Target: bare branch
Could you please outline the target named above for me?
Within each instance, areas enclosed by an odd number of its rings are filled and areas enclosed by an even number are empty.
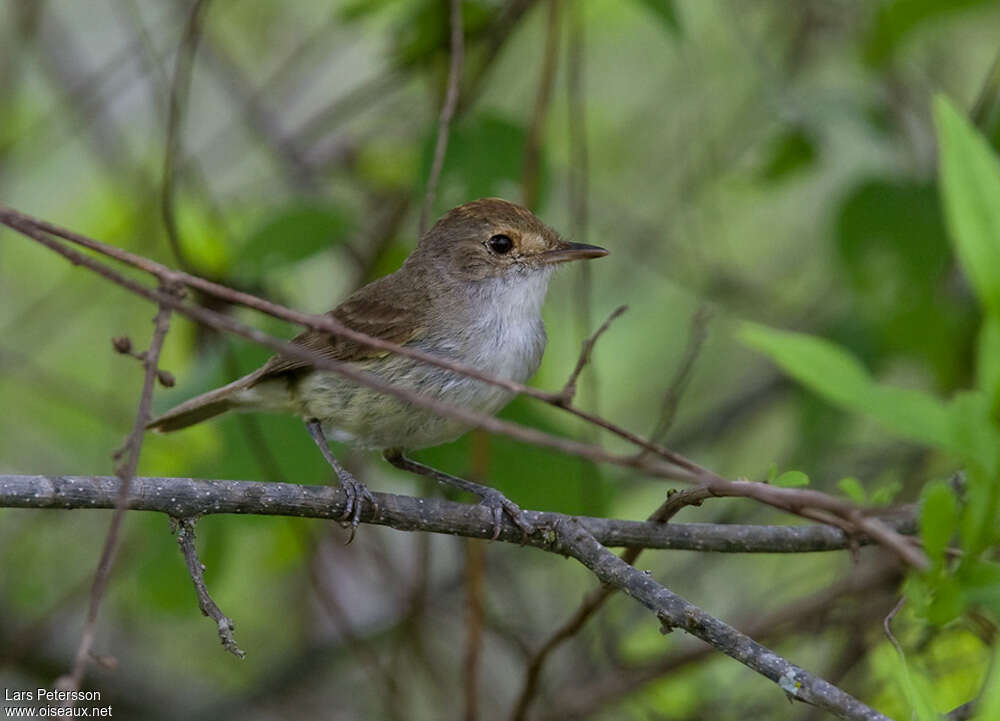
[[[527,663],[523,685],[511,717],[511,721],[523,721],[539,687],[541,672],[547,660],[556,649],[579,632],[618,588],[606,584],[600,586],[589,593],[574,613],[554,632],[549,636],[532,656]],[[684,491],[669,493],[666,500],[647,520],[651,523],[665,524],[684,507],[692,505],[701,505],[702,501],[712,495],[703,488],[692,488]],[[622,560],[631,565],[635,563],[643,549],[634,545],[621,554]]]
[[[432,164],[420,217],[419,228],[420,236],[426,231],[429,217],[434,201],[447,147],[451,121],[455,113],[458,101],[464,51],[461,0],[450,0],[450,54],[447,87],[444,101],[439,118],[437,135]]]
[[[57,682],[62,689],[79,690],[90,657],[95,634],[95,627],[99,608],[104,596],[118,549],[118,541],[125,511],[129,506],[130,491],[138,464],[146,426],[151,416],[152,396],[158,373],[158,363],[164,340],[169,328],[170,308],[161,304],[154,321],[154,331],[150,345],[143,358],[145,374],[134,426],[123,447],[115,457],[125,456],[124,461],[116,465],[116,472],[119,482],[114,505],[115,511],[111,521],[91,589],[88,611],[84,627],[71,671]]]
[[[835,686],[797,666],[720,620],[708,614],[655,581],[652,577],[634,568],[603,547],[581,524],[571,521],[559,525],[556,549],[573,557],[597,575],[603,582],[616,586],[652,610],[666,629],[679,628],[697,637],[776,683],[788,697],[825,709],[840,718],[855,721],[891,721],[884,716]]]
[[[533,546],[572,556],[592,570],[602,582],[625,591],[656,612],[662,623],[685,630],[778,683],[791,697],[811,703],[845,718],[884,721],[883,717],[835,687],[801,669],[679,597],[607,550],[596,538],[615,544],[615,534],[627,529],[652,531],[650,540],[678,526],[570,517],[553,513],[527,512],[532,522],[552,528],[550,534],[537,534],[526,541]],[[347,502],[346,495],[340,488],[224,481],[197,481],[190,479],[143,478],[134,480],[127,502],[130,509],[159,511],[184,518],[201,513],[257,513],[265,515],[287,514],[328,518],[341,514]],[[423,530],[482,538],[490,534],[492,516],[488,509],[437,500],[378,494],[378,510],[373,516],[367,505],[361,520],[405,530]],[[75,508],[112,507],[122,484],[117,478],[100,477],[0,476],[0,506]],[[830,534],[834,530],[823,526],[804,529],[793,527],[770,527],[767,534]],[[512,543],[522,543],[524,534],[506,518],[499,538]],[[725,535],[734,540],[729,526],[721,526]],[[848,546],[849,538],[840,538],[841,548]],[[634,537],[628,545],[637,545]]]
[[[245,653],[238,645],[233,635],[234,625],[232,620],[223,614],[221,610],[211,597],[204,580],[204,567],[197,555],[195,540],[195,519],[187,517],[171,517],[171,529],[176,535],[178,544],[184,556],[186,565],[197,594],[199,607],[203,614],[216,622],[221,643],[226,650],[241,659],[245,657]]]
[[[705,645],[680,651],[668,651],[661,656],[624,668],[618,668],[603,678],[590,679],[584,685],[575,680],[556,691],[560,701],[536,716],[536,721],[560,721],[567,718],[582,719],[598,713],[601,709],[619,701],[648,683],[711,657],[714,650],[712,646]],[[804,632],[808,624],[821,618],[841,601],[852,596],[866,599],[874,595],[878,597],[895,590],[900,580],[899,570],[883,563],[851,575],[808,597],[793,601],[768,613],[762,614],[759,609],[753,609],[735,626],[748,636],[757,639],[775,638],[780,631]]]
[[[569,405],[575,396],[578,379],[586,365],[590,362],[594,346],[602,334],[607,331],[611,324],[629,308],[625,304],[615,309],[600,327],[583,344],[579,358],[575,367],[563,388],[559,393],[560,403],[564,405]]]
[[[159,512],[178,517],[226,514],[278,515],[336,520],[346,507],[346,496],[339,487],[244,481],[154,477],[137,477],[130,483],[126,504],[128,509]],[[843,550],[851,547],[852,539],[840,530],[822,525],[786,526],[728,524],[671,524],[589,517],[574,517],[604,545],[609,546],[733,553],[787,553]],[[391,527],[403,531],[420,531],[478,538],[491,537],[491,512],[480,505],[375,492],[379,508],[374,516],[366,505],[361,516],[361,522]],[[94,476],[0,475],[0,507],[39,509],[95,509],[115,507],[122,483],[114,477]],[[552,528],[571,517],[563,514],[525,510],[528,520],[541,528]],[[915,513],[909,508],[905,513],[884,522],[896,531],[909,534],[916,532]],[[519,544],[525,540],[521,529],[505,516],[498,539]],[[527,544],[545,548],[550,540],[541,532],[527,539]],[[872,541],[862,536],[856,540],[862,546]]]

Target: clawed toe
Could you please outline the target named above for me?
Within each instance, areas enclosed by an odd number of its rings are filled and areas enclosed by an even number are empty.
[[[502,529],[504,511],[509,516],[522,532],[524,542],[535,531],[535,527],[527,518],[525,513],[515,504],[498,491],[493,491],[482,498],[481,504],[490,509],[493,517],[493,532],[490,540],[497,540]]]
[[[350,526],[350,536],[345,544],[350,544],[354,538],[356,530],[360,522],[361,514],[365,500],[369,503],[374,514],[379,509],[375,498],[366,485],[347,473],[338,479],[345,492],[347,499],[344,512],[340,515],[339,520]]]

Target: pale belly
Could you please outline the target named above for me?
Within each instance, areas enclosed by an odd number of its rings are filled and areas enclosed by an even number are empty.
[[[313,371],[303,375],[291,386],[281,380],[283,388],[275,388],[304,420],[319,419],[328,437],[366,448],[420,449],[453,441],[469,429],[470,424],[443,416],[413,403],[359,384],[333,372]],[[516,395],[508,390],[400,356],[389,356],[357,367],[395,385],[446,403],[487,415],[494,415]],[[527,329],[501,336],[502,343],[490,342],[457,352],[457,348],[425,347],[421,349],[447,357],[455,358],[488,374],[523,383],[537,370],[545,344],[544,326],[539,322]],[[268,392],[265,382],[253,390]]]
[[[382,449],[391,448],[418,449],[453,441],[469,429],[469,424],[443,416],[405,400],[353,383],[336,374],[315,370],[302,378],[294,392],[303,418],[317,418],[322,422],[324,431],[329,437],[363,447]],[[443,402],[493,416],[515,396],[511,392],[441,370],[416,369],[411,366],[395,377],[394,383]]]

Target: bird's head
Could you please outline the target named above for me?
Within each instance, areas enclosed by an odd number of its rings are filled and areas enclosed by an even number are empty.
[[[516,204],[497,198],[487,198],[466,203],[451,210],[423,235],[409,262],[427,263],[457,279],[472,281],[501,277],[543,273],[547,275],[556,265],[569,261],[602,257],[609,253],[597,246],[566,241],[528,210]]]

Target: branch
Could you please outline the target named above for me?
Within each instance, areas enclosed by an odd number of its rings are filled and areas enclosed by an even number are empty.
[[[654,611],[667,628],[681,628],[778,683],[788,695],[833,712],[843,718],[879,721],[886,719],[832,685],[803,670],[676,595],[607,550],[598,539],[609,545],[619,545],[724,550],[788,551],[790,545],[809,551],[849,547],[851,538],[830,538],[838,531],[825,526],[801,527],[756,527],[697,524],[689,525],[687,543],[667,544],[667,537],[683,526],[571,517],[560,514],[528,511],[530,521],[551,531],[527,538],[530,545],[574,557],[594,572],[602,582],[623,590]],[[129,509],[158,511],[183,518],[220,513],[246,513],[336,518],[344,511],[347,499],[341,488],[231,481],[199,481],[183,478],[136,478],[128,486],[126,502]],[[407,530],[419,530],[482,538],[490,535],[491,512],[481,506],[377,493],[378,510],[374,513],[366,505],[361,521]],[[126,484],[113,477],[63,477],[0,475],[0,507],[43,508],[112,508]],[[499,539],[520,545],[525,540],[519,528],[505,517]]]
[[[171,529],[176,535],[178,544],[184,556],[187,568],[194,585],[198,599],[199,607],[203,614],[216,622],[221,643],[227,651],[241,659],[245,658],[245,653],[238,645],[233,635],[234,625],[232,620],[223,614],[221,610],[211,597],[204,580],[204,567],[197,555],[195,543],[195,527],[196,521],[192,518],[171,517]]]
[[[679,628],[697,637],[776,683],[790,699],[802,701],[826,710],[840,718],[855,721],[890,721],[885,717],[835,686],[797,666],[662,586],[651,577],[631,566],[601,545],[581,524],[570,521],[559,526],[557,549],[579,561],[606,583],[621,589],[653,611],[665,629]]]
[[[608,329],[612,323],[628,309],[627,305],[622,305],[615,309],[600,327],[583,343],[577,363],[559,395],[562,405],[569,405],[575,396],[579,377],[582,372],[591,359],[593,349],[597,341]]]
[[[556,649],[579,632],[618,588],[605,584],[591,591],[584,599],[573,614],[547,638],[529,660],[526,667],[523,685],[511,716],[511,721],[523,721],[538,690],[542,670],[547,660]],[[698,506],[711,495],[703,488],[693,488],[677,493],[668,493],[666,500],[648,518],[649,523],[666,524],[685,506]],[[621,554],[621,560],[633,566],[643,549],[634,545]]]
[[[109,527],[91,589],[88,612],[71,671],[56,683],[64,690],[78,690],[82,682],[95,636],[95,628],[98,611],[106,590],[112,567],[117,553],[120,530],[131,493],[145,432],[145,428],[151,416],[152,394],[159,372],[158,364],[165,337],[169,329],[170,309],[161,305],[154,320],[155,328],[150,345],[142,360],[145,370],[144,380],[133,429],[117,457],[125,456],[125,460],[116,467],[116,492],[107,507],[114,507],[115,511]]]
[[[625,667],[617,667],[602,678],[590,678],[585,684],[576,679],[557,690],[557,701],[535,716],[535,721],[556,721],[568,718],[583,719],[597,714],[603,709],[622,700],[649,683],[711,657],[714,649],[707,644],[676,651],[667,651],[662,656]],[[894,592],[901,578],[897,569],[887,564],[880,564],[861,572],[856,572],[808,597],[797,599],[765,615],[757,608],[750,609],[740,622],[733,624],[748,636],[757,639],[777,639],[779,632],[810,633],[809,628],[847,598],[869,599]]]
[[[216,514],[245,514],[337,519],[345,510],[347,497],[339,487],[226,480],[201,480],[188,478],[136,477],[129,486],[126,504],[130,510],[155,511],[182,518]],[[591,535],[607,546],[733,553],[795,553],[851,549],[854,540],[840,530],[824,525],[782,526],[727,524],[669,524],[588,517],[575,517]],[[476,538],[490,538],[492,515],[485,507],[433,498],[422,498],[375,492],[379,509],[374,515],[366,503],[360,521],[404,531],[420,531]],[[0,507],[43,509],[113,509],[122,484],[116,477],[100,476],[0,475]],[[564,514],[526,510],[527,517],[536,526],[552,528],[573,518]],[[509,519],[504,516],[499,540],[519,544],[524,541],[523,532]],[[917,530],[913,513],[885,523],[900,533],[913,533]],[[547,549],[551,539],[542,534],[527,538],[527,544]],[[871,542],[863,536],[856,541],[863,545]]]

